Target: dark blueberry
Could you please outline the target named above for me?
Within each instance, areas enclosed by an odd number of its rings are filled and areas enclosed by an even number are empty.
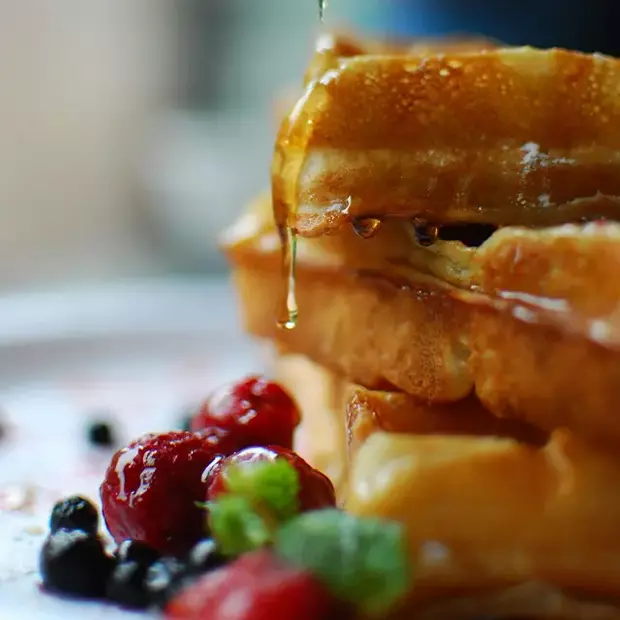
[[[109,422],[101,421],[92,421],[87,428],[88,441],[95,446],[104,447],[112,447],[116,445],[116,439],[113,427]]]
[[[117,549],[115,555],[117,563],[129,561],[138,563],[144,565],[149,566],[161,557],[160,553],[145,543],[137,540],[133,540],[129,539],[122,542]]]
[[[189,573],[194,574],[201,574],[212,570],[218,568],[226,563],[226,558],[217,551],[217,547],[215,542],[212,538],[207,538],[197,543],[190,552],[187,559],[187,568]]]
[[[52,533],[62,528],[70,530],[82,530],[93,535],[97,533],[99,517],[96,507],[88,500],[79,496],[74,496],[58,501],[54,506],[51,513],[49,524]]]
[[[123,607],[135,609],[144,609],[150,605],[150,594],[146,587],[145,579],[150,565],[132,561],[124,561],[116,564],[107,583],[106,592],[106,596],[109,600],[118,604]]]
[[[172,557],[164,557],[151,565],[147,572],[145,580],[145,587],[147,591],[152,605],[157,607],[162,608],[181,590],[188,581],[188,575],[186,565],[176,558]]]
[[[85,598],[99,598],[105,594],[106,584],[111,568],[111,560],[106,555],[101,540],[97,537],[80,530],[60,529],[50,535],[45,542],[40,555],[40,570],[44,587],[52,591]]]

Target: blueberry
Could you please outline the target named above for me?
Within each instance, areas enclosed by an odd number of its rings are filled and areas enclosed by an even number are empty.
[[[188,555],[187,562],[188,572],[195,574],[201,574],[213,570],[222,566],[226,563],[226,558],[217,551],[217,545],[213,539],[208,538],[198,542],[192,549]]]
[[[142,609],[148,607],[150,603],[150,596],[145,584],[145,579],[148,569],[148,565],[129,560],[117,563],[114,567],[107,583],[106,592],[106,596],[109,600],[127,608],[136,609]]]
[[[72,496],[56,503],[51,512],[49,524],[52,534],[61,528],[71,530],[82,530],[90,534],[96,534],[98,527],[99,516],[96,507],[88,500],[79,496]]]
[[[111,560],[106,555],[101,541],[98,537],[80,530],[59,529],[47,537],[41,552],[40,557],[40,570],[44,586],[49,590],[78,597],[91,598],[98,598],[105,594],[106,583],[111,569]]]
[[[87,434],[89,442],[95,446],[104,447],[111,447],[116,445],[116,439],[113,427],[110,423],[103,421],[92,421],[87,428]]]
[[[161,557],[160,553],[142,541],[129,539],[122,542],[118,547],[116,551],[115,556],[117,563],[130,561],[149,566]]]
[[[186,565],[176,558],[170,557],[164,557],[153,563],[148,569],[145,580],[145,587],[149,595],[150,603],[156,607],[163,608],[184,586],[188,581],[188,575]]]

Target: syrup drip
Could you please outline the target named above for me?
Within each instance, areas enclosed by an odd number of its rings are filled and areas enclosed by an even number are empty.
[[[319,17],[322,24],[324,20],[325,7],[326,8],[327,6],[327,0],[318,0],[319,12]]]
[[[278,134],[272,169],[272,194],[274,218],[278,228],[282,250],[282,268],[284,281],[282,305],[282,313],[277,323],[279,327],[289,330],[296,328],[298,313],[295,290],[296,233],[294,228],[298,197],[298,184],[310,135],[311,118],[316,106],[317,96],[323,87],[320,81],[323,72],[317,69],[317,77],[308,84],[305,94],[297,103],[288,117],[283,123]],[[332,61],[332,53],[324,52],[325,71]],[[321,19],[328,0],[320,0],[319,5]]]
[[[278,327],[288,330],[292,330],[296,327],[298,316],[298,311],[295,287],[295,273],[297,246],[297,241],[295,232],[290,226],[279,227],[282,249],[282,257],[283,279],[284,283],[283,296],[281,304],[283,316],[278,319]]]
[[[439,227],[429,224],[425,220],[421,220],[416,218],[413,222],[416,240],[422,246],[429,246],[435,243],[439,237]]]
[[[372,218],[360,218],[358,219],[354,219],[352,223],[355,233],[360,237],[364,239],[371,238],[376,235],[382,225],[382,221],[380,219]]]
[[[300,119],[305,117],[304,112],[313,91],[310,87],[304,96],[297,104],[280,129],[272,168],[272,194],[274,218],[279,232],[282,251],[282,271],[284,284],[280,315],[277,321],[279,328],[291,330],[296,327],[298,315],[295,290],[296,234],[293,226],[297,202],[297,185],[303,163],[307,137],[304,128],[307,124]]]

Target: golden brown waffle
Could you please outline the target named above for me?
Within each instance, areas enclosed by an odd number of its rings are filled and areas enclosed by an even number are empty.
[[[346,403],[347,443],[349,458],[353,458],[361,446],[373,435],[380,432],[422,435],[444,435],[492,437],[505,437],[533,445],[543,445],[548,437],[546,433],[535,427],[517,420],[499,418],[488,411],[474,395],[455,403],[432,404],[403,393],[368,390],[359,386],[351,386],[347,393]]]
[[[283,355],[276,360],[275,373],[295,393],[305,415],[305,432],[317,433],[316,441],[334,439],[327,435],[333,418],[342,421],[347,401],[349,439],[358,445],[351,451],[353,487],[346,506],[354,512],[386,516],[402,521],[409,530],[416,589],[403,608],[394,613],[389,619],[455,620],[485,617],[561,620],[611,620],[620,617],[617,606],[603,600],[617,588],[618,552],[613,548],[614,506],[601,519],[602,531],[598,531],[598,509],[611,498],[601,495],[601,488],[619,466],[614,456],[599,455],[567,433],[556,433],[545,448],[533,448],[544,441],[541,433],[525,425],[492,417],[474,398],[450,405],[427,405],[405,394],[370,391],[358,386],[347,386],[345,380],[299,356]],[[334,462],[341,463],[342,452],[332,440]],[[505,437],[523,439],[530,447],[509,440]]]
[[[487,38],[479,37],[443,37],[439,39],[430,38],[426,39],[420,38],[412,42],[410,39],[402,40],[362,40],[350,34],[330,32],[319,35],[315,47],[315,54],[305,74],[304,83],[307,84],[320,77],[325,71],[326,66],[336,58],[354,57],[363,54],[405,54],[426,55],[449,52],[453,53],[479,51],[492,49],[499,47],[497,43]],[[284,118],[292,111],[303,92],[303,88],[290,90],[274,104],[274,117],[279,127]]]
[[[424,56],[450,53],[479,52],[496,48],[500,45],[491,39],[482,37],[453,37],[405,39],[401,40],[395,39],[361,39],[353,35],[342,32],[328,32],[320,35],[316,42],[314,55],[304,76],[304,82],[306,86],[323,76],[326,70],[337,67],[338,59],[352,58],[364,55],[371,55]]]
[[[472,593],[536,582],[586,597],[614,597],[620,592],[620,549],[616,548],[616,533],[620,510],[613,493],[608,493],[610,481],[620,474],[620,465],[616,456],[590,448],[569,433],[557,431],[544,449],[536,448],[505,439],[473,437],[421,436],[378,433],[369,438],[357,454],[352,467],[347,508],[354,513],[393,519],[405,525],[415,573],[415,586],[409,602],[410,608],[423,607],[435,599],[468,596]],[[531,603],[527,617],[537,617]]]
[[[308,71],[306,92],[281,127],[273,167],[274,206],[279,224],[287,223],[304,236],[332,232],[353,219],[391,216],[423,218],[435,223],[476,222],[499,224],[552,225],[585,218],[620,217],[620,61],[600,55],[587,55],[558,49],[504,48],[484,50],[424,49],[378,49],[360,44],[330,45],[318,52]]]
[[[473,41],[439,47],[422,41],[414,46],[361,43],[351,38],[323,37],[305,76],[306,91],[281,127],[273,165],[273,197],[264,197],[227,233],[225,242],[248,331],[273,342],[282,355],[274,373],[296,396],[306,417],[297,444],[306,456],[334,477],[344,506],[353,513],[391,519],[404,524],[414,573],[411,591],[391,620],[504,618],[508,619],[601,620],[620,618],[620,507],[612,484],[620,472],[616,449],[620,435],[620,222],[620,173],[620,61],[561,50],[508,49]],[[296,292],[299,317],[293,331],[276,327],[285,281]],[[295,302],[288,294],[288,325],[294,325]],[[295,233],[299,233],[296,274],[292,271]],[[466,246],[474,229],[484,237]]]
[[[251,333],[271,339],[367,387],[379,389],[398,389],[420,398],[435,402],[457,401],[469,395],[474,388],[483,403],[498,415],[518,417],[548,430],[564,426],[592,439],[613,442],[620,440],[620,419],[614,414],[620,407],[620,285],[616,277],[620,264],[620,226],[615,224],[568,225],[540,231],[510,228],[500,230],[478,249],[466,248],[457,242],[444,242],[426,249],[415,245],[407,235],[406,225],[388,221],[373,239],[361,239],[348,229],[335,236],[300,240],[298,251],[297,292],[300,316],[296,330],[279,330],[275,323],[282,284],[279,241],[268,216],[269,204],[261,201],[227,236],[227,253],[233,265],[245,323]]]
[[[378,432],[403,433],[425,435],[466,435],[506,437],[534,445],[543,445],[547,439],[547,433],[522,421],[498,418],[485,409],[476,397],[472,396],[456,403],[442,404],[431,404],[399,392],[372,391],[352,383],[302,356],[281,352],[272,363],[271,375],[294,396],[302,411],[302,423],[296,434],[295,445],[296,451],[315,467],[327,474],[336,486],[338,498],[344,498],[346,491],[346,478],[349,461],[370,436]]]

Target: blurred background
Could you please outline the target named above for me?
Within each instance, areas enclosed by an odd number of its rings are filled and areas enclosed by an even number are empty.
[[[275,129],[274,101],[298,82],[319,27],[317,0],[0,0],[0,290],[16,290],[134,277],[218,273],[226,268],[216,248],[217,233],[233,220],[253,194],[267,186],[272,142]],[[345,25],[365,33],[402,35],[471,32],[495,36],[507,42],[565,46],[615,53],[614,2],[567,3],[549,0],[496,1],[492,0],[331,0],[326,16],[326,27]]]

